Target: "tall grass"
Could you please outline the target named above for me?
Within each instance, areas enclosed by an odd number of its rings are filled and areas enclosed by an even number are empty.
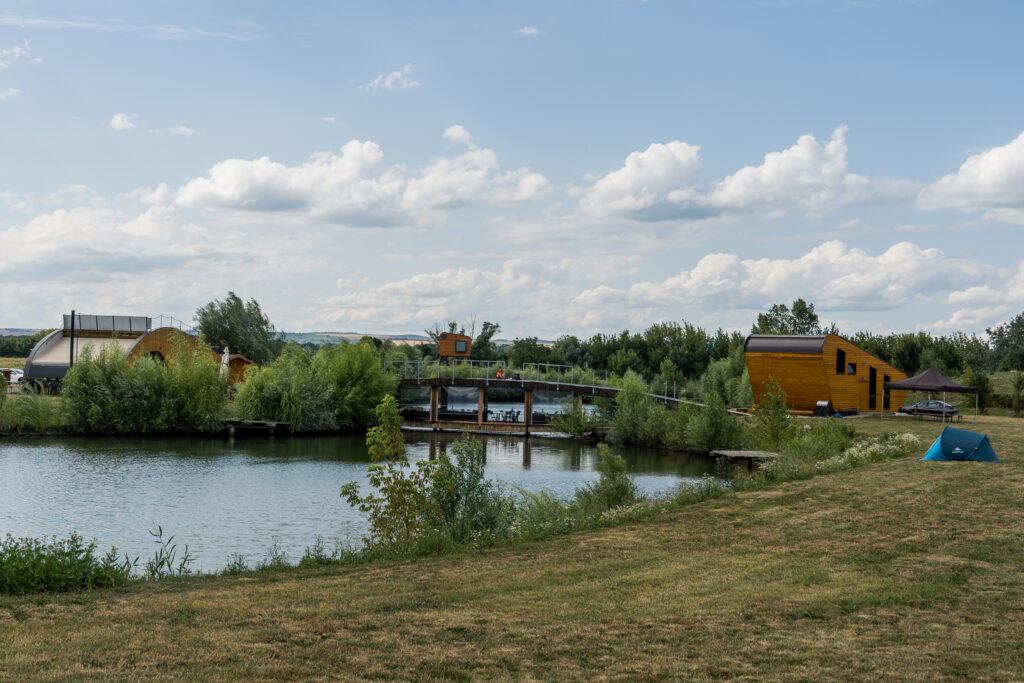
[[[51,429],[66,427],[67,422],[66,412],[61,402],[44,391],[37,391],[29,387],[24,387],[16,394],[5,396],[5,400],[0,400],[0,433],[13,431],[22,432],[44,432]]]
[[[383,396],[395,389],[395,379],[383,370],[377,350],[371,343],[364,341],[359,343],[321,346],[312,356],[294,342],[287,345],[280,356],[268,367],[251,367],[234,401],[239,413],[245,419],[285,421],[291,423],[292,431],[320,431],[340,429],[347,430],[364,428],[373,423],[373,411]]]
[[[129,360],[122,350],[112,345],[104,346],[96,356],[88,348],[65,376],[63,387],[64,404],[72,424],[87,431],[106,433],[143,433],[175,430],[196,431],[212,431],[220,427],[220,413],[225,401],[225,384],[219,373],[219,366],[211,355],[182,341],[167,363],[148,357]]]

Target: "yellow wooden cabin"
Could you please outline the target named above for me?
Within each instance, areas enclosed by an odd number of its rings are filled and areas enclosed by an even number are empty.
[[[907,375],[836,334],[817,336],[775,335],[750,335],[745,342],[745,358],[756,403],[760,403],[767,390],[766,384],[770,378],[775,380],[786,394],[787,402],[795,412],[814,413],[820,401],[831,401],[832,411],[877,412],[881,410],[889,411],[901,406],[909,391],[883,391],[883,383],[905,379]]]

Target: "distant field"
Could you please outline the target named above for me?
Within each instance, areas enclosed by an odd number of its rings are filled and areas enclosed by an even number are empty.
[[[14,357],[0,357],[0,367],[8,368],[24,369],[26,358]]]

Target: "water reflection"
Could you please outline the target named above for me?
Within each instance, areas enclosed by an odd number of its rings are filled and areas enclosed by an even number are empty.
[[[365,529],[365,517],[339,498],[339,485],[351,480],[366,486],[366,465],[369,461],[363,435],[344,436],[238,440],[177,438],[97,439],[13,439],[0,443],[0,535],[31,536],[80,534],[97,538],[102,549],[114,545],[134,555],[151,556],[153,548],[146,530],[161,526],[191,548],[204,572],[219,570],[237,552],[253,563],[262,557],[276,540],[294,562],[319,534],[328,542],[358,544]],[[597,451],[593,445],[562,439],[473,435],[485,443],[485,474],[513,488],[535,491],[544,488],[566,497],[582,484],[597,479],[594,462]],[[682,480],[714,471],[714,463],[708,459],[636,448],[615,448],[626,460],[639,487],[649,493],[670,490]],[[445,433],[406,432],[409,459],[437,458],[459,435]]]

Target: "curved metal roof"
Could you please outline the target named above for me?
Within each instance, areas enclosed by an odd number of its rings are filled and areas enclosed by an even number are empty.
[[[823,345],[827,335],[748,335],[743,352],[805,354],[815,355],[823,353]]]

